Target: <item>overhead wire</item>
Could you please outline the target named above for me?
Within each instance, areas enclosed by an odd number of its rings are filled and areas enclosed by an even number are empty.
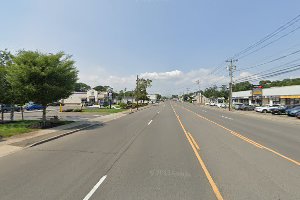
[[[252,49],[258,46],[268,40],[277,35],[283,31],[290,27],[296,23],[300,20],[300,14],[298,15],[283,25],[278,28],[274,31],[261,39],[257,42],[251,45],[245,49],[237,53],[232,57],[235,58],[241,58],[241,54],[242,55],[248,52]]]

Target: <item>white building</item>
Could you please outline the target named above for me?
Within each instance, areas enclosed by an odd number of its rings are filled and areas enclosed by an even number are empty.
[[[70,96],[66,99],[61,100],[62,103],[65,104],[79,105],[86,102],[91,103],[99,103],[99,101],[104,101],[107,96],[107,92],[99,92],[93,89],[90,90],[86,92],[75,92]]]
[[[152,102],[153,103],[157,101],[157,95],[155,94],[150,94],[146,96],[149,98],[149,102]]]
[[[232,96],[233,98],[233,102],[236,102],[250,104],[264,104],[262,105],[269,104],[278,104],[287,105],[300,104],[300,85],[292,85],[294,86],[274,87],[270,88],[262,89],[262,95],[258,96],[256,96],[252,95],[252,90],[236,92],[233,92]]]

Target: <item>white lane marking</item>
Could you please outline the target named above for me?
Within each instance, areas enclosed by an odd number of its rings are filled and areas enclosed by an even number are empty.
[[[148,124],[149,126],[152,122],[152,121],[151,119]]]
[[[85,197],[83,200],[89,200],[94,193],[104,181],[106,179],[107,175],[106,175],[102,177],[98,182],[92,189]]]
[[[223,114],[221,117],[226,119],[233,120],[232,118],[224,116]]]
[[[156,113],[159,114],[161,112],[159,111]]]

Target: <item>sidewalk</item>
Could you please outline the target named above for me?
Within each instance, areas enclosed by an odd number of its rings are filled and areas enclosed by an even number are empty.
[[[49,129],[26,133],[21,135],[14,136],[10,138],[0,141],[0,158],[10,154],[14,153],[23,149],[32,147],[52,140],[74,133],[88,128],[108,122],[138,111],[136,110],[132,111],[128,110],[123,112],[111,114],[109,115],[105,115],[91,119],[87,121],[81,121]],[[139,109],[139,111],[148,108],[152,106],[146,106]]]

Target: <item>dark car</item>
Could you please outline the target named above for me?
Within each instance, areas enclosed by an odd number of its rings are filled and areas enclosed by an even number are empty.
[[[21,109],[22,108],[16,105],[12,106],[14,105],[4,104],[0,104],[0,111],[1,113],[3,109],[4,114],[6,112],[11,112],[11,111],[14,106],[14,111],[19,112],[20,112]]]
[[[253,111],[255,108],[255,106],[251,105],[244,104],[238,107],[240,108],[237,109],[241,110],[248,111]]]
[[[271,110],[272,114],[276,115],[287,114],[287,111],[292,109],[296,107],[300,107],[300,105],[287,105],[289,106],[284,106],[277,108],[275,108]]]
[[[288,116],[290,116],[295,117],[298,112],[300,112],[300,107],[296,107],[287,111]]]
[[[42,110],[43,108],[43,106],[38,104],[30,104],[26,106],[25,109],[29,111],[34,110]]]
[[[300,119],[300,113],[299,111],[296,115],[297,118]]]

